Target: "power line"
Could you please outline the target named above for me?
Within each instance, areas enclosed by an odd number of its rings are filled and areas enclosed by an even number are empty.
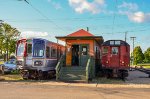
[[[37,12],[42,16],[44,17],[52,23],[58,28],[63,31],[65,30],[60,27],[54,22],[45,15],[39,10],[26,0],[23,0],[23,1],[27,3],[29,5]],[[18,1],[22,1],[22,0],[18,0]]]
[[[147,29],[135,30],[122,31],[115,32],[117,35],[118,33],[122,34],[126,32],[128,33],[129,32],[136,32],[145,31],[149,31],[150,29],[150,28],[148,29],[147,27]],[[105,33],[100,33],[103,34],[113,34],[115,33],[107,32]],[[96,34],[94,35],[98,35],[100,34]]]
[[[112,34],[114,30],[115,21],[116,17],[115,11],[114,14],[113,19],[112,30]],[[116,2],[115,6],[114,6],[116,10],[117,8],[117,0],[115,0]]]

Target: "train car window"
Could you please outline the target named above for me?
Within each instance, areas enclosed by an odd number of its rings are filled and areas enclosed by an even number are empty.
[[[82,46],[82,55],[87,55],[87,46]]]
[[[103,47],[103,54],[107,54],[108,52],[108,48],[107,47]]]
[[[44,56],[45,48],[45,42],[41,40],[36,40],[34,41],[33,50],[33,56],[36,57],[43,57]]]
[[[112,54],[117,55],[118,53],[118,47],[112,47]]]
[[[46,49],[46,58],[50,58],[50,47],[47,46]]]
[[[120,45],[122,43],[119,41],[115,41],[115,45]]]
[[[27,47],[27,53],[30,54],[32,53],[32,44],[28,44]]]
[[[53,58],[57,58],[57,49],[55,47],[51,47],[51,57]]]
[[[110,45],[114,45],[114,41],[110,41]]]

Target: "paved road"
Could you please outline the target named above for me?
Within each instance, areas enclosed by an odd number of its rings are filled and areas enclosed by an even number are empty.
[[[8,83],[0,82],[0,99],[150,99],[150,89],[148,88],[118,88],[104,88],[86,87],[82,87],[64,86],[57,86],[41,84],[19,83],[13,83],[15,82]]]
[[[131,83],[134,84],[150,84],[150,80],[149,75],[144,73],[137,70],[133,71],[129,71],[129,76],[127,78],[126,83],[130,83],[131,85]]]

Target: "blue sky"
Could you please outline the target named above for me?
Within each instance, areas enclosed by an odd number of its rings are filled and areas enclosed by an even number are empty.
[[[50,40],[55,41],[54,36],[64,36],[80,29],[86,29],[86,27],[89,27],[90,32],[95,35],[98,36],[103,36],[104,40],[115,39],[120,39],[124,40],[124,37],[126,31],[127,33],[127,41],[131,46],[131,50],[132,48],[132,43],[130,39],[131,35],[136,37],[135,47],[136,46],[140,45],[144,51],[145,50],[150,46],[149,40],[150,36],[150,0],[27,0],[30,4],[30,5],[24,2],[25,1],[11,0],[0,0],[0,20],[4,20],[4,22],[6,22],[17,28],[18,30],[22,32],[22,36],[25,37],[35,36],[45,38]]]

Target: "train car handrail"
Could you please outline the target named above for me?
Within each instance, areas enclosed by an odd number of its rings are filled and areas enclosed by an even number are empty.
[[[55,70],[56,68],[56,80],[58,80],[61,72],[61,68],[63,67],[65,60],[65,55],[62,55],[57,64]]]
[[[89,57],[88,62],[87,60],[86,71],[86,79],[88,83],[91,78],[92,78],[93,74],[92,59],[92,57]]]

